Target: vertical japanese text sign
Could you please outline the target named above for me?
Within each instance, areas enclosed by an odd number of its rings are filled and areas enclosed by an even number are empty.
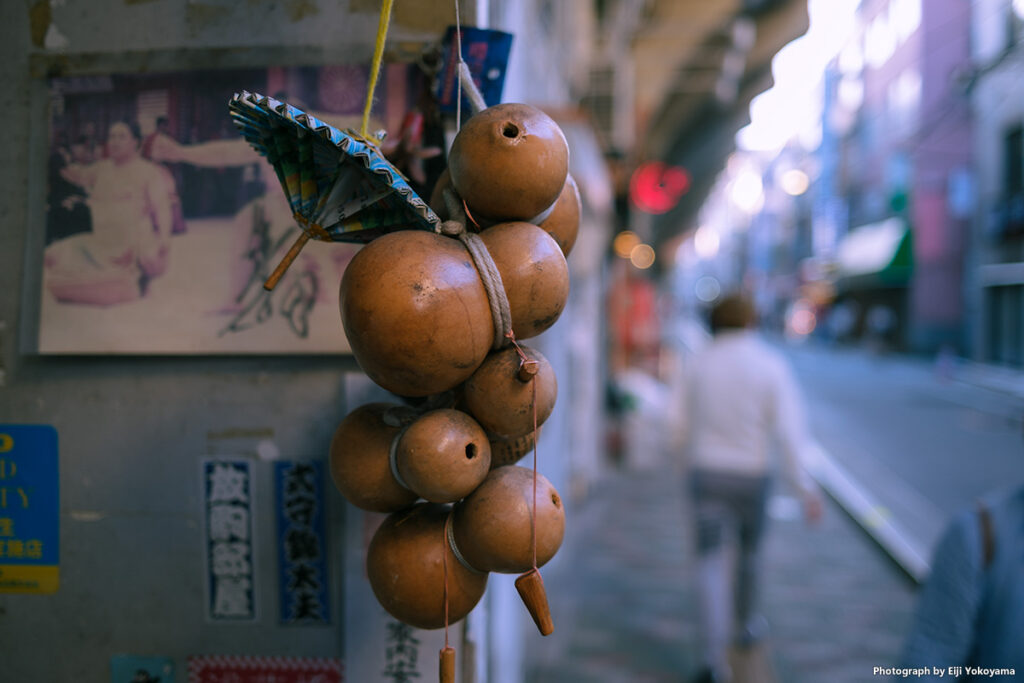
[[[207,617],[213,620],[255,620],[256,612],[253,563],[254,558],[251,515],[252,509],[252,483],[250,462],[246,460],[204,460],[202,468],[204,500],[206,516],[206,557],[208,584]]]
[[[389,621],[387,625],[387,644],[385,653],[386,664],[383,676],[394,683],[408,683],[411,679],[420,677],[420,672],[418,668],[418,659],[420,642],[411,626],[398,621]]]
[[[324,505],[324,468],[322,463],[314,461],[295,462],[279,461],[274,464],[274,473],[277,510],[277,528],[279,553],[280,621],[286,624],[327,624],[330,620],[327,577],[326,546],[326,525]]]
[[[59,490],[57,433],[53,427],[44,425],[0,425],[0,593],[55,593],[59,584]]]

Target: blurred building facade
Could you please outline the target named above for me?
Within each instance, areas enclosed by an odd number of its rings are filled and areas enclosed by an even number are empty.
[[[973,142],[976,162],[974,229],[970,244],[973,273],[969,291],[971,334],[974,356],[980,360],[1019,367],[1024,364],[1024,78],[1024,4],[1018,0],[979,0],[972,4],[972,44],[971,59],[959,76],[964,88],[970,94],[975,122]]]
[[[690,247],[714,230],[717,258],[730,259],[736,275],[721,288],[745,285],[757,292],[762,313],[771,321],[796,301],[817,311],[819,333],[852,341],[876,337],[892,348],[922,353],[955,352],[974,360],[1019,367],[1024,363],[1024,194],[1024,1],[988,0],[972,3],[941,0],[864,0],[857,5],[853,30],[823,71],[819,139],[794,138],[780,150],[765,153],[741,150],[720,178],[705,207]],[[757,203],[737,212],[737,190],[752,169],[759,177]],[[804,174],[810,185],[798,189],[782,180]],[[712,266],[697,259],[696,279]],[[834,330],[829,317],[839,309]]]
[[[965,312],[964,256],[971,209],[955,202],[954,193],[971,174],[971,124],[969,101],[955,77],[969,59],[969,7],[957,1],[872,0],[860,3],[857,32],[828,69],[824,93],[823,139],[818,162],[823,172],[820,177],[815,254],[834,265],[836,297],[856,311],[856,327],[868,334],[887,315],[891,329],[882,331],[896,347],[932,352],[945,345],[964,348]]]

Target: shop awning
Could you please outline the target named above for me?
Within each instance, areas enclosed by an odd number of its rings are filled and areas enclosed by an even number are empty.
[[[836,256],[837,276],[837,287],[841,290],[894,287],[906,286],[911,274],[913,257],[912,253],[911,232],[905,220],[899,217],[892,217],[882,221],[853,228],[839,243]]]

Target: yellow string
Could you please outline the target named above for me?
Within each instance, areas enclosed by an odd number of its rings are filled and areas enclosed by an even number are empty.
[[[379,22],[374,54],[371,69],[367,95],[360,132],[361,136],[377,142],[375,138],[368,135],[368,128],[374,93],[381,67],[383,53],[390,21],[393,0],[383,0]]]

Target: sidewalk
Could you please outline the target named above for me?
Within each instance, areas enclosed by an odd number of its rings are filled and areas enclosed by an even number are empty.
[[[594,487],[584,502],[568,511],[566,540],[556,560],[543,570],[555,625],[554,634],[540,639],[535,632],[526,639],[527,683],[682,683],[698,669],[697,604],[691,578],[694,558],[680,476],[656,469],[614,471]],[[840,508],[829,500],[823,522],[812,530],[803,525],[797,500],[777,495],[770,505],[772,519],[764,549],[763,612],[773,627],[765,646],[736,661],[737,683],[769,681],[788,683],[859,682],[872,680],[872,667],[894,665],[914,606],[913,584]]]
[[[959,359],[952,364],[951,373],[952,378],[956,381],[984,388],[994,392],[1005,394],[1014,399],[1019,403],[1024,401],[1024,371],[1000,366]]]

